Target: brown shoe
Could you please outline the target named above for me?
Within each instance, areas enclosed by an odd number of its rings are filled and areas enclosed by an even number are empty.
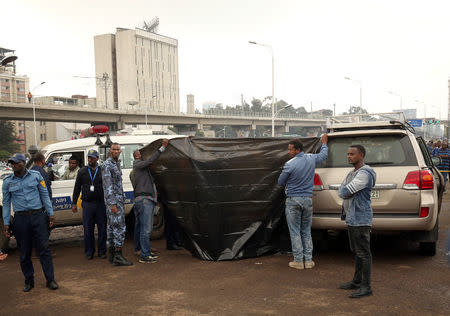
[[[290,262],[289,263],[289,267],[296,269],[304,269],[305,267],[303,262],[292,261]]]

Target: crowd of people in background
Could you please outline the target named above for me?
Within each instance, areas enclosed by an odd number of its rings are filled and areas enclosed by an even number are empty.
[[[450,150],[448,146],[448,139],[441,140],[435,140],[437,141],[430,140],[427,145],[427,148],[430,154],[434,157],[439,157],[441,161],[437,167],[440,171],[444,178],[445,186],[448,180],[448,174],[450,171]]]

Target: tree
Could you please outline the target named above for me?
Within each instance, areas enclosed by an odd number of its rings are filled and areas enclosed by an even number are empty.
[[[362,107],[356,106],[350,106],[350,107],[348,111],[349,112],[345,112],[342,114],[346,115],[361,114],[368,114],[367,110],[360,108]]]
[[[253,98],[251,102],[252,106],[251,107],[251,111],[256,112],[261,112],[262,108],[262,104],[261,100],[254,98]]]
[[[308,114],[307,109],[306,111],[305,107],[302,106],[302,107],[297,108],[296,111],[297,114],[302,115]]]
[[[203,130],[198,130],[200,129],[196,130],[195,137],[204,137],[205,135]]]
[[[0,120],[0,151],[3,151],[9,153],[10,155],[20,150],[20,145],[14,142],[15,140],[16,142],[16,136],[14,130],[14,124],[10,121],[8,121]]]

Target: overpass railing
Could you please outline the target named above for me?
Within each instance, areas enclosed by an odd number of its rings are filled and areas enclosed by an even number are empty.
[[[249,111],[227,110],[223,110],[212,109],[208,110],[203,110],[202,115],[219,116],[224,116],[247,117],[264,117],[271,118],[273,113],[269,112],[259,112]],[[311,119],[326,119],[327,116],[321,114],[315,113],[298,114],[296,113],[278,113],[275,118],[288,118]]]

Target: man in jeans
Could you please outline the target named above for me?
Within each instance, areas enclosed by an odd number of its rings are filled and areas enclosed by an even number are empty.
[[[169,143],[169,139],[162,139],[162,145],[148,160],[142,160],[141,154],[139,150],[134,151],[133,175],[134,179],[133,183],[135,204],[134,205],[135,223],[134,240],[135,250],[137,253],[140,249],[140,263],[155,263],[158,256],[151,251],[150,242],[150,236],[153,226],[153,214],[154,208],[157,202],[157,193],[153,178],[150,172],[149,168],[152,163],[159,158],[162,152],[164,152]]]
[[[350,171],[341,185],[338,193],[340,197],[344,199],[342,216],[348,226],[348,231],[350,247],[351,251],[355,253],[355,271],[353,279],[346,283],[340,284],[340,289],[357,290],[350,295],[351,298],[358,298],[372,294],[370,283],[371,277],[372,257],[370,247],[370,237],[372,221],[371,194],[372,189],[376,181],[376,173],[372,168],[364,164],[364,159],[366,152],[364,147],[360,145],[351,145],[348,149],[347,156],[348,162],[354,166],[354,169]]]
[[[313,247],[311,235],[312,213],[313,213],[312,204],[313,189],[314,183],[315,166],[326,159],[328,155],[328,149],[327,145],[328,137],[325,133],[321,138],[322,146],[319,154],[305,154],[303,151],[303,146],[299,140],[293,140],[289,142],[288,149],[289,156],[293,158],[286,162],[280,175],[278,180],[278,184],[285,187],[286,197],[286,218],[290,234],[294,261],[289,262],[289,267],[297,269],[313,268],[315,264],[312,260],[312,255]]]

